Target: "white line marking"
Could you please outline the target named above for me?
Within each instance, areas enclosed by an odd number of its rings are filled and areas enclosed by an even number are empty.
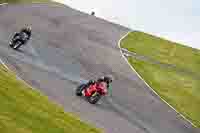
[[[121,49],[120,45],[121,41],[122,40],[130,33],[133,31],[130,31],[122,37],[118,42],[118,46],[120,50],[121,55],[125,60],[130,67],[137,75],[153,92],[163,101],[176,112],[183,118],[187,121],[192,125],[197,128],[197,126],[195,125],[189,120],[174,108],[168,103],[157,94],[157,92],[153,91],[155,90],[151,88],[146,82],[137,72],[133,67],[134,66],[130,65],[126,57],[124,57],[124,56]],[[16,74],[17,78],[19,79],[25,84],[29,87],[33,89],[33,87],[21,78]],[[5,68],[14,73],[16,72],[14,72],[8,68],[8,66],[4,63],[2,59],[0,59],[0,61]],[[2,3],[4,4],[0,4],[0,6],[3,5],[9,4],[7,3]]]
[[[170,107],[178,114],[188,122],[196,128],[198,127],[194,124],[192,122],[179,112],[172,106],[166,101],[161,97],[160,96],[151,86],[146,83],[146,82],[133,67],[128,61],[126,57],[124,56],[120,46],[121,42],[128,34],[132,32],[133,31],[130,31],[122,37],[118,42],[118,46],[120,50],[120,52],[122,56],[130,67],[137,75],[152,91],[165,103]]]
[[[0,59],[0,62],[5,68],[13,73],[16,73],[10,69],[9,68],[3,61],[4,60]],[[33,87],[26,82],[16,74],[15,74],[17,78],[17,79],[21,80],[24,84],[33,89]],[[9,4],[7,3],[3,3],[1,4],[0,5],[1,6]]]
[[[17,79],[22,81],[24,84],[28,86],[28,87],[33,89],[33,87],[21,78],[13,71],[10,69],[9,68],[3,61],[4,60],[0,59],[0,62],[6,69],[15,74]]]
[[[9,69],[6,64],[1,60],[3,59],[0,59],[1,64],[7,69],[9,70]]]
[[[0,6],[7,5],[9,3],[1,3]]]
[[[27,86],[33,90],[34,90],[34,87],[33,87],[28,83],[17,75],[16,72],[15,72],[10,69],[9,68],[3,61],[0,57],[0,63],[4,65],[3,66],[7,69],[9,69],[7,70],[15,74],[17,79],[19,80]],[[57,105],[58,107],[63,108],[63,106],[58,102],[55,101],[57,100],[50,100],[48,95],[47,95],[40,90],[38,88],[37,91],[38,92],[42,95],[48,98],[51,102],[52,103]]]

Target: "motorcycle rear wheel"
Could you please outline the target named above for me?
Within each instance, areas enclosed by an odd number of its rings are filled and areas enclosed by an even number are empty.
[[[76,95],[78,96],[82,96],[82,92],[85,88],[85,84],[83,84],[79,85],[76,89]]]

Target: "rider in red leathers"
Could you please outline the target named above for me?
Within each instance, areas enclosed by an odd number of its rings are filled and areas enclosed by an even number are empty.
[[[84,96],[88,97],[92,95],[92,93],[98,91],[96,92],[101,92],[102,95],[104,95],[108,93],[108,91],[110,84],[112,81],[113,80],[111,76],[105,76],[103,77],[98,79],[97,81],[91,80],[86,84],[87,86],[86,88],[88,89],[84,89],[82,93],[83,93]]]

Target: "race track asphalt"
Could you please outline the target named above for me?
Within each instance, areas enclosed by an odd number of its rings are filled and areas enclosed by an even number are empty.
[[[98,127],[103,129],[106,133],[197,133],[199,131],[191,126],[188,122],[184,121],[178,114],[159,99],[136,75],[122,57],[117,44],[120,38],[127,33],[129,29],[80,12],[63,5],[53,4],[45,4],[5,5],[0,7],[0,58],[7,64],[9,68],[16,72],[20,77],[33,86],[37,88],[50,99],[64,107],[66,111],[75,113],[81,117],[81,119]],[[105,74],[112,74],[115,79],[112,85],[113,91],[111,96],[103,98],[98,105],[91,105],[82,98],[76,97],[74,92],[77,85],[90,79],[99,77]],[[15,51],[8,47],[8,41],[14,32],[18,30],[26,24],[31,24],[33,31],[33,35],[31,41],[19,51]]]

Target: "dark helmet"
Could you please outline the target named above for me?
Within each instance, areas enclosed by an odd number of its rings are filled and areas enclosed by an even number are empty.
[[[95,84],[95,81],[93,80],[89,80],[89,84]]]
[[[95,12],[93,11],[92,10],[91,15],[95,15]]]
[[[107,76],[102,77],[103,81],[108,82],[106,83],[111,83],[113,81],[113,77],[111,75],[107,75]]]

